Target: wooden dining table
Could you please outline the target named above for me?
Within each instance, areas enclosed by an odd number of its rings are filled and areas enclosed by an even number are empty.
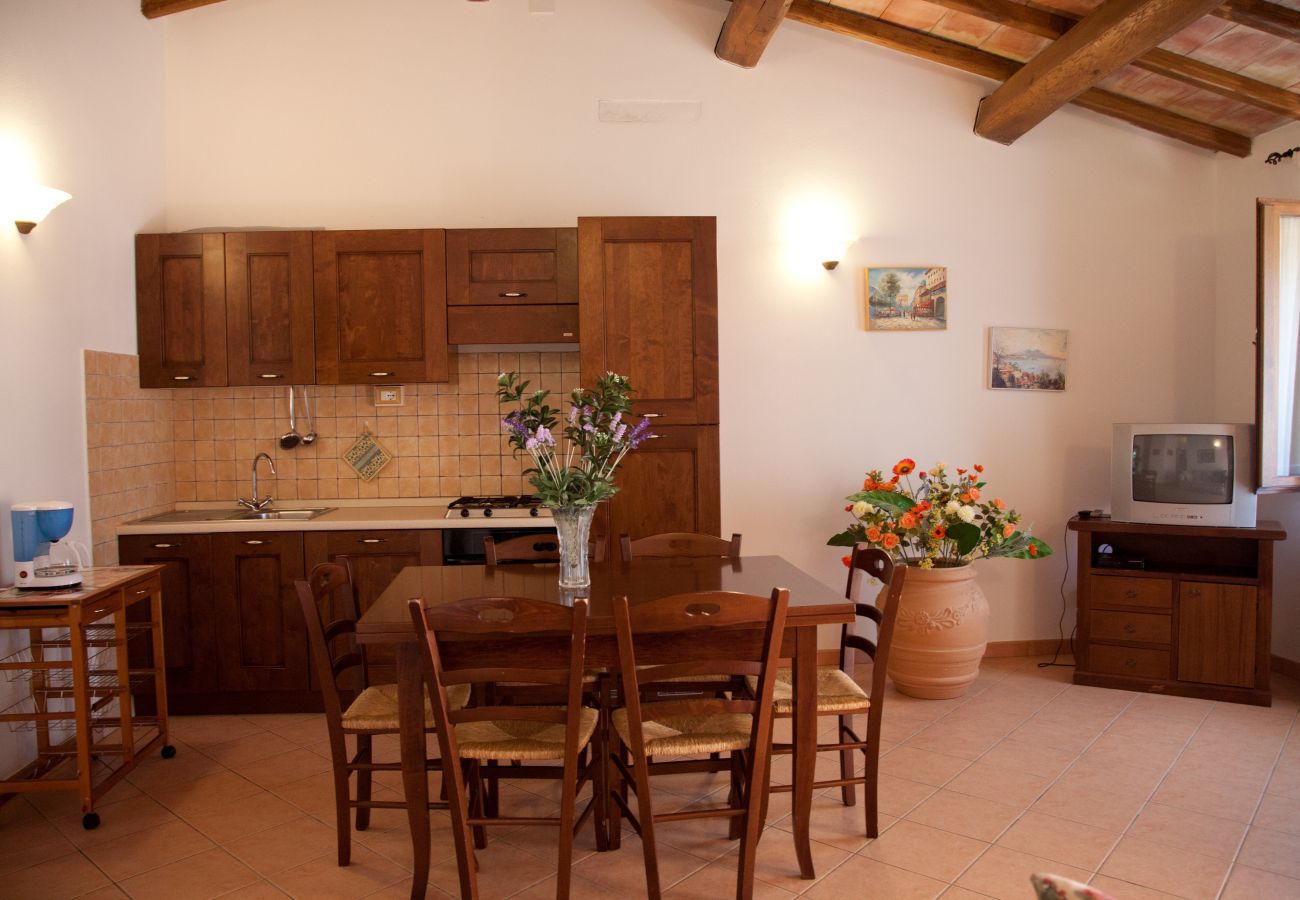
[[[795,692],[793,726],[794,763],[793,812],[796,852],[802,878],[814,879],[809,829],[817,740],[816,693],[818,655],[817,626],[853,622],[854,606],[847,598],[778,556],[751,556],[739,558],[657,558],[591,563],[592,586],[580,594],[590,599],[586,653],[587,666],[614,668],[618,663],[612,600],[626,595],[632,602],[690,592],[726,591],[768,596],[774,587],[791,591],[782,654],[792,660]],[[418,566],[405,568],[362,615],[357,626],[358,639],[364,646],[387,645],[396,649],[402,774],[414,852],[412,898],[424,897],[430,863],[430,837],[422,665],[407,605],[415,597],[429,605],[478,596],[515,596],[566,603],[573,597],[559,588],[557,564],[520,564],[495,566]],[[672,643],[666,642],[657,650],[665,658],[651,658],[638,651],[638,660],[646,664],[672,661]]]

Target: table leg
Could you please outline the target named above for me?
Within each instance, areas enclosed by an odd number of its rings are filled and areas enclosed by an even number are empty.
[[[815,878],[810,839],[810,819],[816,760],[817,730],[816,702],[817,666],[817,627],[801,627],[796,630],[796,641],[794,659],[794,713],[793,724],[794,766],[793,796],[794,840],[801,878],[810,880]]]
[[[423,675],[418,646],[413,642],[399,644],[397,656],[398,697],[400,728],[400,752],[405,798],[413,848],[413,878],[411,892],[411,900],[421,900],[425,897],[430,868],[430,830],[428,810],[428,787],[423,706]]]

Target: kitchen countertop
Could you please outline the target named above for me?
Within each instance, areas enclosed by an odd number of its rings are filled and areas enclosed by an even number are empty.
[[[288,501],[273,504],[271,508],[335,507],[332,511],[309,520],[222,520],[176,523],[126,524],[117,528],[118,535],[196,534],[239,532],[291,532],[314,531],[553,527],[548,511],[537,517],[493,517],[445,518],[448,503],[455,498],[423,498],[417,499],[376,501],[372,500]],[[209,509],[216,511],[233,509],[233,503],[179,503],[176,510]]]

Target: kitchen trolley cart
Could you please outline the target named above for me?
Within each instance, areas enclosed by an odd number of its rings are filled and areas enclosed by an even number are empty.
[[[163,759],[176,755],[168,737],[160,565],[86,568],[81,586],[40,592],[0,589],[0,630],[27,632],[28,646],[0,659],[0,672],[12,687],[7,696],[21,695],[0,712],[0,728],[35,733],[36,759],[9,780],[0,781],[0,794],[62,790],[79,792],[85,829],[100,825],[95,803],[133,769],[143,756],[160,746]]]

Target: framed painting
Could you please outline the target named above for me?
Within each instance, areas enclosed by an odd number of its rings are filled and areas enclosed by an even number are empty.
[[[866,326],[868,330],[891,331],[922,331],[945,330],[947,326],[947,267],[923,266],[919,267],[870,267],[865,270],[867,307]]]
[[[1025,390],[1059,392],[1066,390],[1067,330],[1009,327],[990,327],[989,332],[989,388],[999,390]]]

